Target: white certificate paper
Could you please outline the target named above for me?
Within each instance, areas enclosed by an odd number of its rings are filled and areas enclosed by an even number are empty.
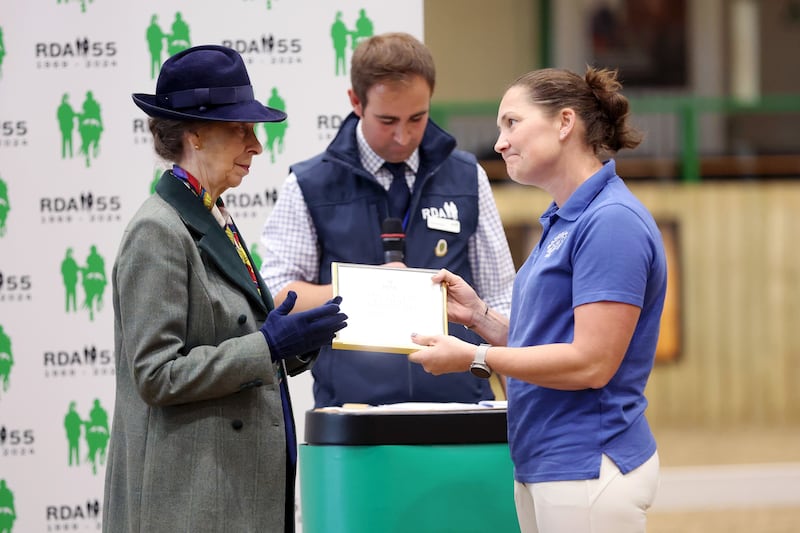
[[[446,305],[447,297],[445,285],[433,283],[430,279],[437,270],[387,267],[333,262],[332,267],[333,294],[342,297],[341,309],[348,317],[346,327],[338,332],[332,343],[333,349],[361,350],[407,354],[422,348],[411,341],[411,333],[427,334],[448,334]]]

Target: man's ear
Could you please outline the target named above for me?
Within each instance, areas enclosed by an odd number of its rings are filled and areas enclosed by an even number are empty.
[[[348,89],[348,97],[350,101],[353,111],[359,118],[363,118],[363,107],[362,103],[352,88]]]

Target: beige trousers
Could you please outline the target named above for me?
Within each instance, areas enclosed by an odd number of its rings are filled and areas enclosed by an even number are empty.
[[[599,479],[530,483],[514,482],[514,496],[521,533],[644,533],[646,529],[646,511],[654,501],[659,482],[659,458],[657,453],[636,469],[624,476],[608,457],[603,454]]]

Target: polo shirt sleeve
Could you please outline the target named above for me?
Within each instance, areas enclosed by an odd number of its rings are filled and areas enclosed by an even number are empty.
[[[648,278],[654,258],[654,240],[647,226],[637,213],[622,204],[609,204],[588,214],[578,233],[573,252],[573,307],[593,302],[608,301],[631,304],[642,308]]]

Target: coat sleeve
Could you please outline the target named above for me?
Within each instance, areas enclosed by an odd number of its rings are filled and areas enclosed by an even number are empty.
[[[126,366],[142,399],[150,405],[171,405],[222,397],[249,387],[276,383],[275,368],[271,361],[266,343],[258,328],[262,319],[243,294],[212,266],[204,262],[191,234],[171,208],[152,203],[151,213],[144,212],[134,219],[122,238],[113,276],[118,355],[126,358]]]

